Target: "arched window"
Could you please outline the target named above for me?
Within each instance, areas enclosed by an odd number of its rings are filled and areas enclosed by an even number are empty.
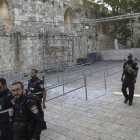
[[[0,22],[7,22],[11,20],[10,11],[10,3],[8,1],[4,0],[0,0]]]
[[[64,18],[65,26],[65,30],[70,30],[68,31],[73,30],[74,26],[73,22],[74,24],[74,10],[73,9],[69,7],[70,8],[67,8],[66,12],[65,10]]]

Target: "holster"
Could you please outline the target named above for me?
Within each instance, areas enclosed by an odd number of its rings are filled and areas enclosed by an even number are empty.
[[[11,132],[12,136],[13,134],[13,119],[10,115],[9,118],[9,124]]]

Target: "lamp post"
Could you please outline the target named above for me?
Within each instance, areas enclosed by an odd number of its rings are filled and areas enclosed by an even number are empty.
[[[84,57],[87,57],[88,50],[87,45],[87,43],[86,30],[90,29],[89,28],[89,24],[84,24],[84,50],[83,48],[84,52]]]
[[[45,40],[44,31],[44,27],[41,27],[41,38],[43,42],[43,48],[42,49],[43,53],[42,51],[43,55],[42,54],[43,58],[42,56],[43,62],[43,72],[45,72]]]
[[[35,66],[34,61],[34,49],[33,38],[31,38],[32,46],[31,45],[32,53],[32,68],[34,68],[34,64]]]

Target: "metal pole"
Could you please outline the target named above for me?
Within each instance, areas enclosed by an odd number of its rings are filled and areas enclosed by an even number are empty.
[[[108,64],[106,62],[106,66],[107,74],[107,79],[108,77]]]
[[[66,66],[66,75],[67,85],[68,83],[68,68]]]
[[[72,55],[71,53],[72,57],[72,61],[74,64],[74,37],[72,37]]]
[[[43,42],[43,72],[45,76],[45,56],[44,58],[45,52],[45,46]]]
[[[11,85],[13,83],[12,74],[12,69],[11,72]]]
[[[57,79],[59,84],[59,75],[57,73]]]
[[[59,69],[60,62],[59,60],[57,67],[57,75],[59,71]]]
[[[86,77],[84,77],[84,83],[85,89],[86,99],[87,101],[87,86]]]
[[[63,88],[63,95],[65,93],[64,82],[64,76],[62,74],[62,78]]]
[[[33,69],[34,67],[34,57],[33,44],[33,39],[31,39],[32,43],[32,48],[31,46],[32,52],[32,57]]]
[[[106,91],[106,74],[104,70],[104,77],[105,89]]]
[[[24,72],[22,70],[22,74],[23,86],[24,84]]]
[[[91,67],[91,77],[93,73],[92,68]]]
[[[82,75],[84,75],[83,68],[83,64],[82,67]]]
[[[44,81],[45,84],[45,76],[42,76],[42,80]]]
[[[4,76],[4,71],[2,71],[2,79]]]
[[[86,53],[85,55],[86,50],[85,46],[86,42],[86,38],[85,27],[85,23],[84,26],[84,48],[83,49],[84,53],[83,51],[84,57],[86,57]]]

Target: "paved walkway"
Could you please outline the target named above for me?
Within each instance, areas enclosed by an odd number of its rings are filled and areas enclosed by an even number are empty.
[[[140,108],[139,110],[140,104],[140,89],[139,85],[140,83],[140,79],[138,76],[138,80],[136,86],[134,101],[132,106],[128,106],[128,104],[123,104],[124,98],[121,92],[121,84],[120,80],[122,72],[120,72],[107,78],[106,91],[105,88],[104,80],[103,76],[103,72],[92,75],[94,76],[87,78],[87,82],[88,100],[85,99],[85,90],[86,89],[82,88],[66,95],[50,101],[46,103],[47,109],[45,109],[45,119],[47,123],[48,129],[42,132],[41,140],[140,140]],[[48,91],[48,98],[54,97],[54,96],[62,94],[62,87],[57,87],[59,88],[53,89]],[[65,86],[65,91],[71,90],[83,84],[82,80]],[[110,62],[110,66],[114,66],[116,63],[121,65],[120,66],[109,71],[108,70],[109,75],[118,71],[122,69],[122,62],[118,62],[112,61],[114,62]],[[100,68],[102,69],[105,67],[103,66]]]

